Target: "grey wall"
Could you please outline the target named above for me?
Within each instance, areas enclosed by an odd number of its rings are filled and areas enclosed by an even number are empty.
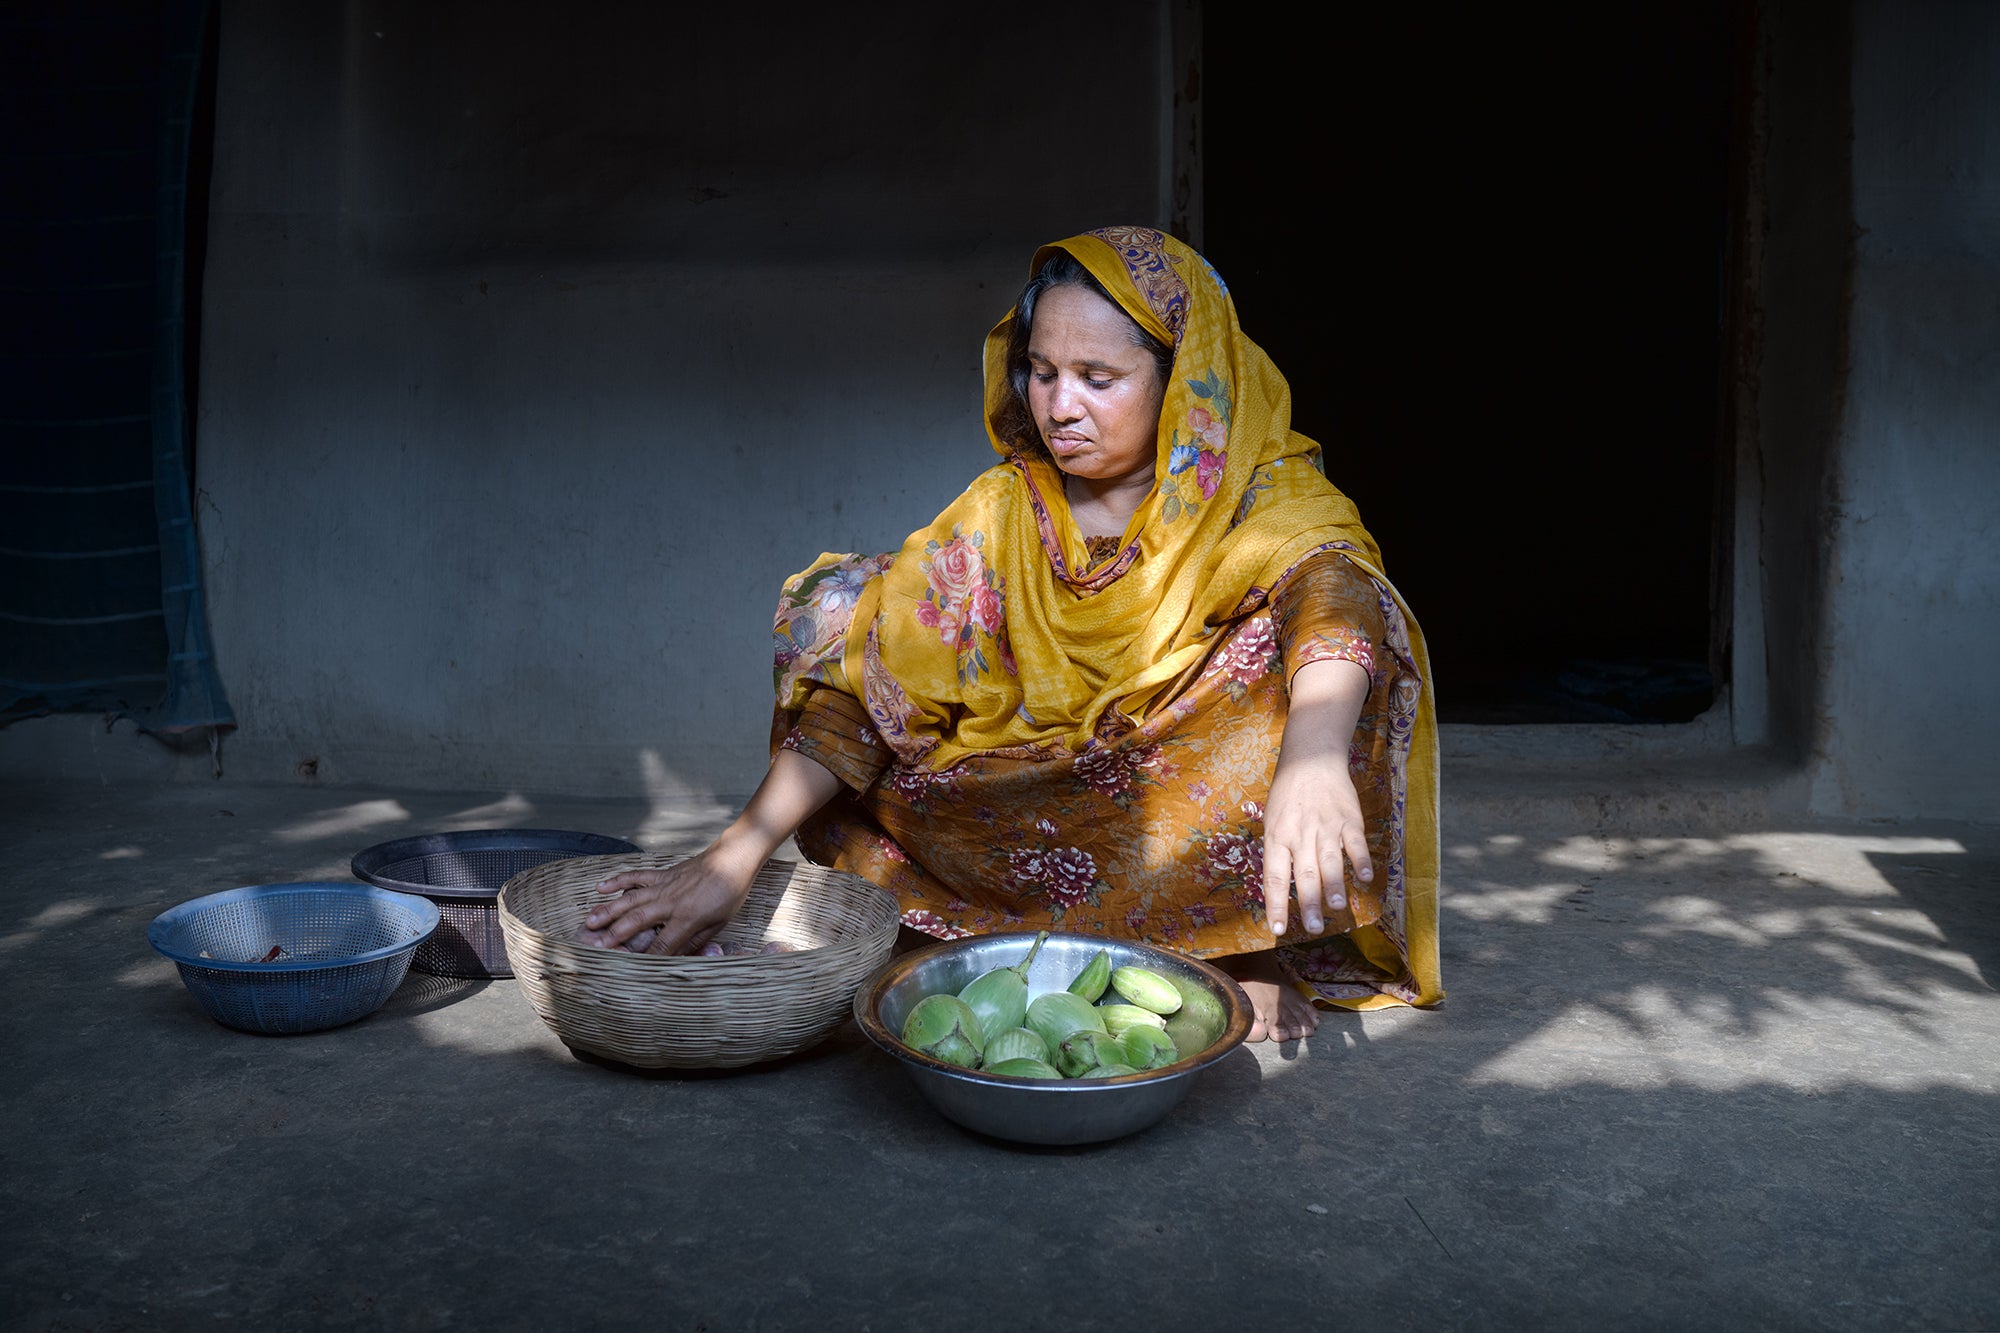
[[[978,419],[980,343],[1040,241],[1110,221],[1167,222],[1172,122],[1168,7],[1140,10],[1080,60],[1029,25],[934,17],[934,5],[726,12],[640,5],[246,3],[223,17],[198,436],[199,512],[219,662],[241,725],[221,753],[229,777],[625,794],[747,791],[763,768],[768,720],[768,623],[778,582],[824,550],[889,549],[989,461]],[[1766,29],[1755,62],[1762,174],[1747,200],[1755,237],[1735,467],[1735,739],[1793,757],[1814,812],[1992,818],[2000,547],[1992,533],[2000,453],[2000,8],[1967,0],[1756,1]],[[17,723],[0,736],[0,771],[207,779],[212,762],[82,718]]]
[[[980,426],[980,348],[1041,242],[1112,221],[1164,222],[1165,11],[1056,70],[1031,24],[940,23],[937,7],[380,4],[231,4],[224,13],[200,434],[202,517],[218,656],[241,727],[224,745],[231,772],[285,776],[313,758],[319,780],[563,789],[608,794],[679,787],[747,793],[767,760],[770,617],[780,581],[825,551],[893,549],[993,459]]]
[[[1827,527],[1823,681],[1811,763],[1814,808],[1836,813],[1911,813],[1979,819],[2000,818],[2000,530],[2000,143],[2000,7],[1977,0],[1872,0],[1855,5],[1852,72],[1854,253],[1849,364]]]

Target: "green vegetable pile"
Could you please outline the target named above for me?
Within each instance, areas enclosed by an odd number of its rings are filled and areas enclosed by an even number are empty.
[[[1220,1038],[1226,1026],[1227,1012],[1213,993],[1199,983],[1138,966],[1113,967],[1109,951],[1101,948],[1066,988],[1029,999],[1026,974],[1049,932],[1042,931],[1020,964],[985,971],[956,994],[942,992],[924,997],[912,1007],[900,1035],[905,1045],[947,1063],[996,1075],[1043,1079],[1095,1079],[1152,1071],[1201,1052]]]

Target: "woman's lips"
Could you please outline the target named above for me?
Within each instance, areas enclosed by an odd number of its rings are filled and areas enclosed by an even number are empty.
[[[1047,438],[1050,449],[1057,454],[1069,454],[1077,452],[1090,442],[1084,437],[1069,435],[1053,435]]]

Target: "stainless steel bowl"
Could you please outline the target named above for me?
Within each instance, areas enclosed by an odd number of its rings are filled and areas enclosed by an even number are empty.
[[[1050,933],[1028,973],[1030,997],[1065,988],[1100,948],[1109,950],[1113,966],[1136,965],[1193,980],[1208,988],[1223,1003],[1228,1020],[1222,1037],[1201,1053],[1157,1070],[1097,1080],[1046,1081],[995,1076],[950,1065],[904,1046],[899,1037],[910,1009],[925,995],[956,991],[989,969],[1018,964],[1035,941],[1034,931],[973,937],[925,947],[894,958],[857,991],[853,1009],[859,1027],[876,1045],[900,1061],[926,1099],[943,1115],[967,1128],[1002,1139],[1038,1145],[1073,1145],[1110,1140],[1145,1129],[1161,1120],[1185,1097],[1199,1073],[1237,1048],[1249,1033],[1254,1013],[1247,996],[1232,978],[1212,965],[1151,946],[1081,934]]]

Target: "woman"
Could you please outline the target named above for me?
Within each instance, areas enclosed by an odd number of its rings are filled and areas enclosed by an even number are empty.
[[[1352,504],[1321,475],[1318,445],[1290,430],[1287,382],[1240,329],[1224,283],[1196,252],[1158,231],[1125,226],[1075,236],[1038,251],[1019,301],[986,339],[987,433],[1001,460],[893,556],[824,556],[786,585],[776,620],[778,705],[771,769],[743,813],[709,848],[673,868],[611,877],[585,937],[616,946],[653,931],[650,949],[678,953],[712,936],[740,905],[756,870],[791,835],[810,859],[854,872],[898,894],[906,926],[937,937],[1044,927],[1139,939],[1216,961],[1242,982],[1256,1009],[1251,1040],[1300,1038],[1318,1025],[1313,1001],[1353,1008],[1438,1001],[1436,746],[1423,639]]]

